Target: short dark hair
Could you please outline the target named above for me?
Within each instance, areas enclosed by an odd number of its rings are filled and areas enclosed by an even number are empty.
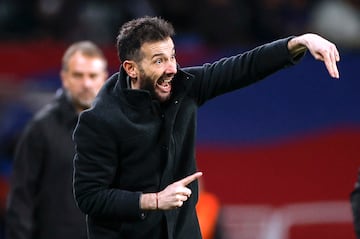
[[[122,25],[122,26],[117,37],[117,45],[118,55],[121,63],[125,60],[129,60],[140,61],[141,59],[140,49],[143,44],[149,42],[154,42],[163,40],[169,37],[174,36],[175,32],[172,24],[159,17],[154,17],[144,16],[146,17],[139,18],[129,21]]]

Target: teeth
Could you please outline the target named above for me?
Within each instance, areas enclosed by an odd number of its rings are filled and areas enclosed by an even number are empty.
[[[159,79],[157,83],[158,84],[160,85],[164,83],[168,84],[173,80],[171,79],[166,80],[162,79]]]

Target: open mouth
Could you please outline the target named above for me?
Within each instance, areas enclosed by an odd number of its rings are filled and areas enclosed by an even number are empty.
[[[163,92],[166,93],[171,91],[171,86],[172,78],[167,79],[161,78],[156,82],[158,88]]]
[[[157,82],[158,85],[169,84],[171,84],[172,79],[168,79],[160,78]]]

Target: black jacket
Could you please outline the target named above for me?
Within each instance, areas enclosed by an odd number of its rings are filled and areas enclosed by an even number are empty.
[[[72,191],[73,159],[75,151],[72,139],[72,133],[77,121],[77,115],[73,107],[68,101],[64,94],[59,91],[55,99],[38,112],[28,124],[17,146],[11,179],[11,185],[7,203],[6,216],[6,239],[77,239],[86,238],[86,224],[84,214],[77,208]]]
[[[138,239],[143,238],[196,239],[201,238],[195,208],[198,197],[198,186],[196,181],[190,184],[192,195],[181,208],[167,211],[154,211],[142,212],[139,207],[139,197],[142,192],[157,192],[162,190],[168,185],[197,171],[195,156],[195,139],[198,107],[207,101],[221,94],[235,90],[255,82],[276,71],[293,63],[287,48],[287,38],[257,48],[249,52],[198,67],[179,69],[172,83],[172,96],[168,103],[162,104],[151,99],[149,92],[142,90],[133,90],[128,88],[125,73],[122,69],[108,80],[98,96],[93,108],[82,113],[74,133],[76,148],[74,180],[75,195],[79,206],[88,216],[88,224],[90,239],[101,238],[125,238]]]

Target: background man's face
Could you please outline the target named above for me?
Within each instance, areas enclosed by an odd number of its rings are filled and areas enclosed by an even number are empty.
[[[69,60],[67,70],[61,72],[61,77],[63,86],[67,91],[69,93],[76,108],[79,111],[89,108],[98,92],[106,80],[108,75],[105,68],[105,64],[101,58],[86,56],[77,51]]]

